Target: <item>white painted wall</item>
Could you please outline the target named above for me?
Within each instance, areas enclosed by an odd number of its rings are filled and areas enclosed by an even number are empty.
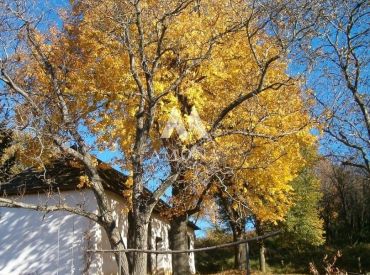
[[[84,237],[91,227],[88,219],[64,212],[44,214],[39,212],[22,209],[16,209],[0,208],[0,275],[39,274],[81,274],[84,268],[86,243]],[[67,203],[72,205],[86,201],[85,208],[91,210],[95,209],[92,203],[92,192],[88,191],[80,192],[63,192],[63,197]],[[53,198],[48,198],[44,195],[28,195],[23,198],[23,202],[34,203],[42,203],[49,199],[49,204],[53,204]]]
[[[190,270],[192,274],[194,274],[196,273],[195,262],[195,253],[190,253],[189,258],[190,264],[189,262],[190,268]],[[193,229],[188,228],[188,235],[190,239],[190,242],[189,249],[194,249],[195,239],[195,234]]]
[[[30,210],[20,209],[0,208],[0,275],[39,274],[81,274],[85,271],[89,274],[117,274],[117,266],[113,254],[87,254],[86,249],[110,249],[109,241],[103,229],[98,225],[83,217],[64,212],[58,212],[46,214]],[[92,191],[88,190],[62,192],[63,200],[70,205],[82,205],[86,210],[97,211],[96,200]],[[158,216],[153,216],[151,223],[152,230],[150,242],[154,250],[156,246],[156,236],[162,239],[161,249],[169,250],[169,224]],[[127,244],[128,221],[124,203],[118,195],[109,192],[109,198],[125,243]],[[158,274],[170,274],[172,270],[172,262],[171,255],[152,255],[152,269]],[[48,198],[45,194],[39,195],[27,195],[21,200],[25,202],[41,204],[46,202],[50,205],[59,201],[59,197]],[[195,273],[194,255],[191,253],[191,269]],[[191,247],[193,247],[195,233],[191,230],[189,234],[191,238]]]
[[[152,249],[155,249],[156,245],[155,241],[157,236],[163,240],[161,248],[164,250],[170,250],[169,241],[169,233],[170,225],[165,221],[158,216],[154,215],[151,221],[151,240],[150,240]],[[109,193],[109,199],[111,202],[112,208],[114,211],[114,217],[117,218],[119,227],[124,240],[125,245],[127,245],[128,226],[128,222],[127,215],[125,209],[125,205],[121,198],[117,195],[113,193]],[[154,274],[171,274],[172,270],[172,260],[171,255],[151,255],[152,265],[152,270]],[[103,263],[102,270],[104,274],[116,274],[118,270],[113,254],[104,253],[99,257],[103,257]],[[98,249],[110,249],[110,245],[107,237],[104,231],[102,231],[101,236],[101,240],[98,245]]]
[[[111,203],[111,206],[113,210],[113,217],[117,220],[119,229],[120,229],[122,238],[127,248],[127,243],[128,221],[124,202],[122,204],[122,199],[117,195],[113,193],[108,193],[108,197]],[[103,254],[97,254],[98,257],[101,257],[102,261],[102,274],[117,274],[118,270],[114,255],[111,253],[105,253]],[[104,230],[100,227],[100,234],[101,238],[98,242],[97,248],[107,250],[111,249],[109,241],[107,236]]]
[[[158,216],[154,214],[151,220],[151,239],[150,241],[152,250],[169,250],[170,248],[169,239],[169,235],[170,225]],[[151,257],[152,266],[152,270],[153,274],[171,274],[172,270],[172,256],[169,254],[158,254],[156,255],[152,254]],[[156,242],[157,238],[159,238],[163,241],[159,242]]]

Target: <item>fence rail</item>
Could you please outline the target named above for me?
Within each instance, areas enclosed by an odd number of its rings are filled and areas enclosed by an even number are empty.
[[[137,249],[133,249],[111,250],[107,250],[103,249],[99,250],[87,250],[87,252],[100,253],[130,253],[134,252],[138,253],[157,254],[176,254],[189,253],[193,253],[212,250],[217,249],[233,246],[261,240],[274,236],[280,233],[280,231],[276,231],[269,233],[259,236],[242,240],[237,241],[224,244],[207,247],[185,250],[155,250]]]
[[[99,249],[101,250],[87,250],[87,252],[94,253],[114,253],[119,255],[119,268],[118,266],[119,275],[121,275],[122,253],[136,253],[159,254],[170,254],[193,253],[200,252],[224,248],[238,245],[245,244],[248,252],[249,248],[248,243],[258,241],[274,236],[280,233],[280,231],[275,231],[263,235],[250,238],[233,242],[208,247],[200,248],[185,250],[157,250],[135,249],[111,250]],[[249,259],[247,259],[247,267],[246,274],[249,275],[251,274],[250,271]],[[247,258],[249,257],[247,254]]]

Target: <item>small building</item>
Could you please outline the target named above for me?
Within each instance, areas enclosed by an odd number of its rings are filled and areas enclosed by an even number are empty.
[[[88,250],[111,249],[105,231],[99,225],[84,217],[65,212],[55,212],[47,213],[19,208],[0,208],[0,275],[42,274],[117,274],[117,266],[113,254],[104,254],[88,252]],[[79,189],[80,177],[84,175],[84,168],[73,159],[55,161],[44,171],[29,169],[16,176],[8,182],[0,185],[0,195],[19,199],[24,202],[41,205],[59,204],[61,200],[69,205],[80,207],[87,210],[97,212],[97,204],[93,191],[87,187]],[[99,163],[99,172],[107,192],[126,246],[128,227],[127,208],[122,195],[125,189],[126,176],[106,164]],[[171,207],[163,201],[160,201],[153,212],[149,228],[149,250],[170,250],[169,236],[170,222],[159,214],[165,210]],[[170,254],[148,255],[148,274],[172,274],[172,258]],[[193,248],[195,237],[194,231],[198,229],[196,225],[188,223],[188,248]],[[193,273],[195,273],[194,254],[190,253],[190,266]]]

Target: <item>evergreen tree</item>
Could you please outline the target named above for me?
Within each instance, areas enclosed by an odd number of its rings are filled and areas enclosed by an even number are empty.
[[[324,235],[323,222],[320,217],[319,206],[319,202],[322,196],[320,189],[320,182],[313,172],[311,168],[305,168],[302,172],[293,182],[292,185],[295,191],[295,203],[289,211],[287,215],[286,220],[283,226],[284,233],[289,241],[290,243],[301,244],[308,244],[316,246],[323,244],[324,240],[323,233]]]

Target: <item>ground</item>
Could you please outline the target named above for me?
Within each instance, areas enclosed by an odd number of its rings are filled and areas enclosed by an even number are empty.
[[[210,274],[211,275],[245,275],[246,273],[245,271],[229,270],[230,271],[226,271],[218,273]],[[269,272],[265,273],[262,273],[258,271],[252,271],[251,274],[254,275],[271,275],[274,274]],[[286,274],[289,275],[301,275],[298,273],[294,273],[292,274]]]
[[[270,243],[266,256],[268,274],[309,274],[309,263],[312,262],[321,274],[325,274],[324,268],[328,265],[324,261],[325,255],[328,255],[328,261],[331,263],[338,250],[341,251],[342,256],[336,261],[335,266],[341,270],[353,273],[362,274],[370,272],[370,244],[358,244],[353,246],[337,247],[325,246],[314,248],[301,250],[301,251],[279,247],[275,247]],[[223,250],[211,251],[207,253],[199,253],[196,256],[196,261],[200,274],[233,275],[244,274],[246,272],[232,271],[233,265],[233,249],[221,249]],[[259,275],[263,273],[257,272],[259,265],[257,254],[256,247],[251,246],[251,263],[252,274]],[[221,273],[220,270],[229,270],[229,271]]]

